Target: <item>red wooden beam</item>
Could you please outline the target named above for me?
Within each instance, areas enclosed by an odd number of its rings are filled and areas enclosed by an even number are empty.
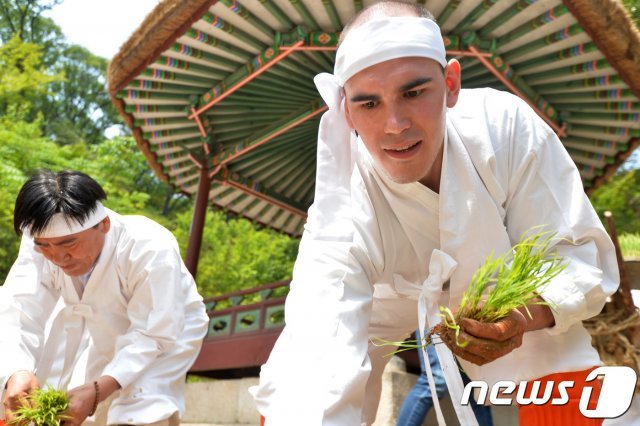
[[[196,123],[202,136],[205,137],[207,136],[207,133],[200,119],[199,115],[195,114],[195,107],[191,107],[192,115],[189,116],[189,118],[193,118]]]
[[[211,182],[207,168],[200,164],[200,179],[194,209],[192,226],[190,231],[185,261],[185,265],[193,277],[196,277],[197,270],[206,215],[206,211],[209,200],[209,193]],[[199,164],[192,158],[197,165]]]

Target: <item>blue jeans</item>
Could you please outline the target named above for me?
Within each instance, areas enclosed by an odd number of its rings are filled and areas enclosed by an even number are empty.
[[[401,408],[397,421],[397,426],[422,426],[426,418],[429,411],[433,406],[433,402],[424,365],[422,350],[418,350],[421,368],[421,374],[413,388],[409,392]],[[437,358],[435,348],[432,344],[427,347],[427,353],[433,376],[437,395],[439,399],[443,397],[447,389],[443,373]],[[490,408],[488,406],[478,405],[472,397],[471,400],[471,405],[480,426],[492,426],[493,424]],[[461,371],[463,381],[465,385],[471,380]]]

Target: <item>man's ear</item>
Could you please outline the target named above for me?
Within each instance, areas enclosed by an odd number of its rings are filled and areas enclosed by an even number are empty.
[[[448,108],[454,107],[457,103],[461,87],[461,66],[457,59],[451,59],[445,68],[444,74],[446,89],[446,103]]]
[[[110,220],[109,216],[106,216],[102,221],[102,232],[106,234],[110,229]]]

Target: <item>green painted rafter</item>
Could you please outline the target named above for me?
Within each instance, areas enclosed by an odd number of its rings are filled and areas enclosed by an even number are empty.
[[[437,18],[438,24],[442,28],[446,22],[455,11],[462,1],[463,0],[450,0],[444,9]]]
[[[525,35],[530,33],[536,29],[553,21],[570,12],[568,10],[564,5],[559,5],[516,28],[504,35],[498,38],[497,41],[499,46],[503,46]]]
[[[565,135],[564,131],[558,123],[558,117],[557,110],[543,97],[536,93],[534,89],[515,72],[515,70],[498,55],[494,53],[490,58],[478,58],[483,65],[511,91],[523,99],[561,136]],[[469,49],[473,51],[480,51],[474,46],[477,44],[486,46],[488,41],[482,39],[475,34],[471,35],[468,31],[463,37],[463,42],[469,45]]]
[[[301,0],[288,0],[296,10],[309,30],[319,30],[319,25],[315,20],[313,16],[309,11],[305,5]]]
[[[502,25],[531,5],[535,3],[538,0],[519,0],[517,3],[511,6],[503,12],[482,27],[482,28],[477,31],[480,36],[484,38],[488,37],[490,33],[497,29]]]
[[[342,24],[334,4],[332,0],[321,0],[332,24],[336,31],[342,29]]]
[[[491,9],[499,0],[483,0],[455,26],[455,33],[460,33],[469,30],[475,21]]]
[[[210,12],[206,12],[200,19],[212,25],[213,27],[233,35],[234,36],[258,50],[263,50],[265,46],[262,42],[249,34],[237,28],[215,15]]]
[[[223,4],[236,14],[241,17],[246,21],[253,27],[259,30],[270,38],[274,37],[275,32],[272,28],[259,18],[253,14],[243,6],[236,0],[219,0],[219,3]]]
[[[294,27],[294,23],[290,19],[277,5],[273,0],[259,0],[260,2],[271,15],[274,16],[288,31]]]
[[[184,36],[198,42],[225,52],[240,58],[246,61],[251,58],[253,54],[227,42],[223,41],[204,32],[190,27],[185,33]]]
[[[223,152],[213,157],[213,164],[214,168],[211,173],[212,177],[216,175],[224,166],[239,157],[251,151],[296,126],[312,118],[325,110],[326,106],[316,100],[303,108],[276,122],[243,141],[236,144],[232,150]]]

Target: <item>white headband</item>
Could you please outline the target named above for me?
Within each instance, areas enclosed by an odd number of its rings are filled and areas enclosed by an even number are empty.
[[[369,21],[362,25],[350,30],[337,51],[334,72],[341,87],[351,77],[360,71],[371,66],[388,60],[406,57],[421,57],[433,59],[444,67],[446,66],[446,51],[439,27],[433,20],[419,17],[386,17]]]
[[[46,228],[36,234],[32,234],[30,232],[31,237],[44,238],[55,238],[78,233],[87,230],[101,222],[107,215],[107,211],[100,201],[96,201],[96,206],[94,210],[85,221],[81,224],[75,220],[66,216],[62,213],[57,213],[53,215]]]

